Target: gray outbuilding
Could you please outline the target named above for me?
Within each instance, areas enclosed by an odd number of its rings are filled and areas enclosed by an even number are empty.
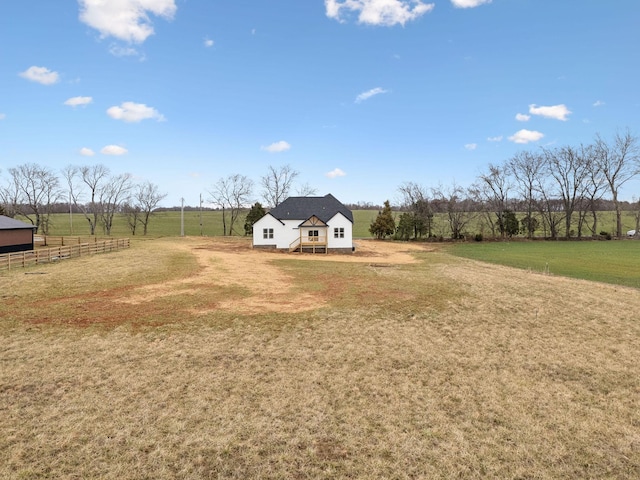
[[[34,249],[34,236],[36,227],[32,225],[6,216],[0,215],[0,254],[24,251]]]

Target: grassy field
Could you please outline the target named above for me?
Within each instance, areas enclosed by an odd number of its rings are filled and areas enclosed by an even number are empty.
[[[528,242],[488,242],[451,245],[450,252],[463,257],[544,273],[562,275],[570,277],[640,288],[640,242],[636,240],[624,240],[626,241],[590,242],[546,242],[542,241]]]
[[[200,220],[201,216],[199,211],[187,211],[184,215],[184,228],[186,236],[219,236],[223,233],[221,211],[202,211],[202,228]],[[149,227],[148,236],[152,237],[180,235],[181,227],[180,212],[158,212],[152,216]],[[51,235],[89,235],[89,230],[87,222],[81,214],[75,214],[70,222],[69,214],[54,214],[52,218]],[[375,210],[354,210],[354,238],[371,238],[369,231],[369,226],[379,212]],[[448,238],[450,233],[445,214],[439,214],[434,217],[433,234],[438,237]],[[600,231],[606,231],[610,233],[615,231],[615,217],[614,212],[600,212]],[[124,217],[116,216],[112,232],[112,236],[131,236]],[[635,228],[635,220],[630,212],[624,212],[623,221],[623,231]],[[477,219],[471,221],[466,232],[472,235],[483,231]],[[236,231],[243,234],[244,216],[236,225]],[[102,231],[99,226],[97,234],[101,235]],[[142,235],[141,228],[136,235]],[[543,235],[542,230],[536,235]]]
[[[189,211],[184,213],[184,233],[188,236],[219,236],[223,235],[222,214],[218,211],[202,211],[202,229],[200,221],[201,217],[200,212]],[[169,236],[179,236],[181,231],[181,212],[170,211],[172,212],[158,212],[153,215],[149,224],[148,236],[152,237]],[[72,220],[68,214],[53,214],[51,222],[51,235],[89,235],[89,228],[86,219],[80,214],[74,214]],[[353,212],[354,216],[354,238],[370,238],[371,236],[368,230],[370,224],[377,214],[377,211],[359,210]],[[112,230],[112,236],[132,236],[124,216],[116,216]],[[244,216],[234,228],[238,233],[244,234]],[[141,228],[137,231],[137,236],[142,236]],[[102,229],[98,227],[98,235],[102,235]]]
[[[210,479],[423,478],[640,479],[640,297],[638,290],[493,265],[451,255],[445,246],[362,241],[355,256],[291,255],[252,251],[246,239],[194,238],[160,238],[135,241],[128,250],[0,275],[0,478]]]

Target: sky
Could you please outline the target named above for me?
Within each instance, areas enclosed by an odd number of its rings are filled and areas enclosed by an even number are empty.
[[[500,164],[520,151],[591,142],[596,134],[609,139],[620,129],[640,135],[640,1],[634,0],[115,0],[0,0],[0,178],[6,178],[8,168],[32,162],[59,171],[69,165],[105,164],[114,174],[131,173],[136,181],[151,181],[167,194],[162,206],[199,205],[200,194],[206,202],[217,179],[238,173],[258,182],[269,166],[290,165],[300,173],[292,192],[307,182],[320,195],[331,193],[344,203],[397,201],[399,184],[410,181],[429,187],[456,185],[467,187],[491,164]],[[634,181],[623,190],[623,197],[640,196],[640,182]],[[260,189],[256,184],[254,199],[260,201]]]

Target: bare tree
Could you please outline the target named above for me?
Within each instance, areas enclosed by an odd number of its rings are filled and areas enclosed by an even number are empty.
[[[640,201],[637,197],[633,197],[632,202],[633,214],[635,222],[635,232],[634,237],[639,239],[640,235]]]
[[[129,200],[129,196],[132,188],[131,174],[126,173],[110,177],[109,180],[100,191],[100,218],[104,231],[105,235],[111,236],[114,215],[120,211],[121,205]]]
[[[24,164],[17,167],[8,169],[11,178],[8,186],[4,188],[2,193],[3,201],[9,208],[13,215],[20,215],[28,219],[36,228],[36,232],[47,234],[49,230],[49,223],[52,206],[62,197],[58,178],[53,171],[48,168],[35,164]]]
[[[124,215],[127,222],[127,225],[131,233],[131,234],[135,236],[137,229],[141,216],[141,211],[140,207],[129,202],[126,202],[121,206],[121,210]]]
[[[293,181],[300,174],[289,165],[280,166],[279,168],[269,165],[267,174],[260,178],[260,184],[262,188],[262,196],[268,206],[275,207],[281,203],[289,194]]]
[[[573,214],[587,191],[587,182],[589,171],[589,165],[588,158],[590,150],[582,146],[576,149],[568,146],[552,149],[543,149],[546,160],[547,173],[555,185],[552,191],[555,192],[555,197],[561,199],[564,211],[565,231],[566,238],[570,238]]]
[[[8,216],[12,218],[19,214],[20,200],[21,197],[18,185],[14,181],[10,181],[5,185],[0,187],[0,202],[3,207],[4,215]]]
[[[562,201],[558,200],[554,195],[554,187],[553,180],[544,174],[536,178],[536,194],[537,196],[536,203],[539,213],[542,218],[546,236],[547,228],[551,239],[557,239],[560,227],[565,217]]]
[[[582,229],[582,225],[586,220],[587,213],[591,214],[592,224],[587,226],[593,236],[598,233],[598,212],[601,206],[601,200],[607,185],[607,181],[599,167],[594,146],[590,145],[585,153],[584,158],[586,165],[587,173],[585,181],[584,200],[584,205],[581,205],[579,227],[578,234],[581,235]]]
[[[223,216],[223,235],[232,235],[234,232],[234,225],[242,209],[249,205],[253,187],[253,181],[244,175],[234,174],[218,180],[209,193],[212,198],[212,202],[222,209]]]
[[[610,191],[612,195],[612,199],[616,213],[616,234],[618,238],[622,237],[621,207],[618,196],[620,188],[628,181],[640,173],[640,157],[638,139],[627,130],[623,133],[617,132],[609,144],[598,135],[595,140],[596,158],[599,167],[607,182]]]
[[[139,212],[138,221],[143,225],[143,235],[147,235],[149,221],[152,214],[159,204],[167,195],[166,193],[160,193],[158,186],[148,181],[136,186],[133,198],[135,202],[135,206]]]
[[[68,183],[71,200],[77,209],[82,212],[89,225],[91,235],[95,235],[97,225],[102,224],[105,234],[110,235],[115,214],[121,209],[122,204],[128,201],[132,185],[130,174],[111,175],[110,170],[104,165],[97,164],[90,166],[68,166],[63,171]]]
[[[90,235],[95,235],[96,228],[100,217],[101,208],[100,201],[101,190],[108,181],[110,174],[110,170],[105,166],[100,164],[96,164],[91,166],[69,166],[64,169],[63,173],[68,183],[70,197],[75,207],[82,212],[89,225]]]
[[[296,194],[299,196],[306,197],[313,196],[317,195],[317,189],[313,187],[307,182],[298,187],[296,190]]]
[[[503,167],[489,164],[488,168],[488,172],[480,175],[477,184],[471,188],[483,205],[483,211],[492,231],[494,237],[496,226],[502,238],[507,232],[505,218],[506,213],[509,211],[509,193],[512,188],[510,176],[510,171],[507,167]]]
[[[509,160],[508,165],[515,181],[515,186],[521,197],[524,201],[526,209],[525,224],[525,228],[528,239],[533,237],[535,220],[533,215],[536,203],[536,186],[540,183],[539,179],[542,174],[545,161],[542,155],[533,154],[529,152],[520,152]]]
[[[468,224],[473,218],[473,214],[467,194],[463,188],[455,184],[445,189],[441,187],[433,191],[433,196],[438,199],[439,203],[443,206],[446,213],[452,239],[459,239],[464,238],[465,230]]]
[[[408,211],[410,217],[403,217],[409,220],[409,226],[413,232],[413,237],[416,239],[426,234],[430,238],[433,232],[433,213],[426,187],[414,182],[407,181],[397,187],[401,197],[400,202],[401,206]]]

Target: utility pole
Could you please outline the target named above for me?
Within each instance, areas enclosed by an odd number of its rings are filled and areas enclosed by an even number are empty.
[[[70,230],[70,234],[73,235],[73,216],[72,203],[71,192],[69,192],[69,212]]]
[[[184,237],[184,198],[181,198],[181,237]]]
[[[200,235],[203,236],[203,225],[202,208],[202,194],[200,194]]]

